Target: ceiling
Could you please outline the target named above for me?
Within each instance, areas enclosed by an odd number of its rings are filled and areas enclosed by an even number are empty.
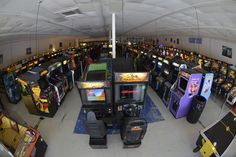
[[[122,0],[39,0],[0,0],[0,39],[6,39],[15,36],[13,37],[44,35],[68,35],[78,35],[82,37],[87,37],[91,38],[108,36],[111,25],[111,14],[116,12],[116,22],[117,34],[123,36],[147,36],[170,35],[180,35],[189,36],[198,35],[206,37],[221,39],[225,40],[236,41],[236,0]]]

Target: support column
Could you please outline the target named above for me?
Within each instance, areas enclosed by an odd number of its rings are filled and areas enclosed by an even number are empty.
[[[112,13],[112,57],[115,58],[116,58],[116,34],[115,19],[115,13]]]

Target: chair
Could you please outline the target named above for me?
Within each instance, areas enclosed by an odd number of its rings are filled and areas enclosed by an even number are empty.
[[[101,120],[97,120],[94,112],[90,111],[89,111],[86,118],[87,118],[85,122],[85,127],[87,131],[90,136],[89,145],[93,148],[107,148],[106,128],[106,127],[103,121]]]
[[[141,140],[143,139],[147,129],[147,123],[145,119],[137,117],[126,117],[125,116],[123,125],[121,127],[121,132],[120,130],[121,136],[122,141],[123,139],[124,148],[135,148],[140,146],[141,144]]]

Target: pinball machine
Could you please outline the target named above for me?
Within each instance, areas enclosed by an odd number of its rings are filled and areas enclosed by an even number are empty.
[[[214,80],[213,83],[212,87],[213,91],[215,91],[217,94],[219,90],[219,88],[225,81],[227,76],[228,70],[228,64],[224,62],[221,62],[220,68],[217,76]]]
[[[227,94],[231,89],[233,86],[236,86],[236,67],[234,66],[230,66],[232,67],[229,67],[227,76],[224,82],[220,87],[219,92],[220,94],[227,95]]]
[[[196,143],[197,147],[192,151],[197,152],[199,151],[202,156],[205,157],[217,157],[224,156],[226,153],[229,147],[233,142],[231,142],[235,139],[236,131],[236,114],[231,111],[230,111],[219,120],[202,130],[201,131]],[[235,147],[231,148],[235,150]]]

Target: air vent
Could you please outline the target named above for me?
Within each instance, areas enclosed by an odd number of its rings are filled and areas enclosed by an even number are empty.
[[[57,12],[67,17],[72,16],[84,14],[77,8],[75,8],[73,9],[66,10],[59,12]]]

